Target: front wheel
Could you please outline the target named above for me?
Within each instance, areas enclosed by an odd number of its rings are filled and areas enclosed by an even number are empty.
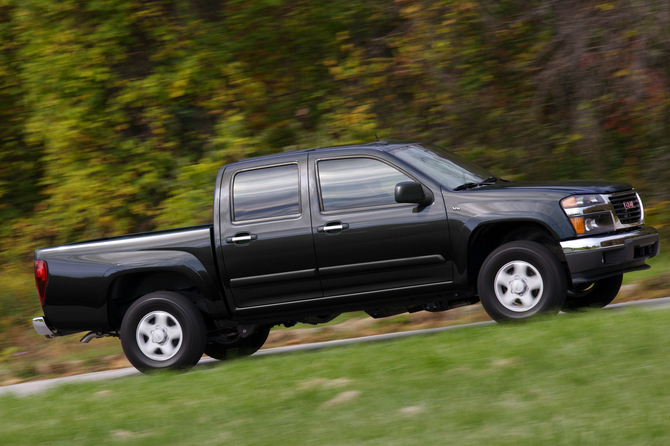
[[[582,285],[568,290],[566,300],[563,306],[563,311],[576,311],[589,308],[602,308],[612,302],[620,290],[624,274],[620,274],[600,280],[593,283]]]
[[[271,328],[270,326],[261,326],[252,334],[245,338],[236,333],[231,337],[226,338],[224,337],[207,343],[204,351],[206,355],[218,360],[228,360],[240,357],[250,356],[261,348],[267,339]]]
[[[158,369],[179,369],[195,365],[202,356],[206,341],[206,330],[204,318],[200,312],[190,300],[179,293],[163,291],[148,294],[134,302],[123,317],[120,333],[122,346],[127,359],[139,370],[145,372]]]
[[[478,287],[481,303],[491,318],[497,321],[525,319],[540,313],[551,312],[557,313],[563,304],[567,293],[566,275],[560,262],[548,248],[535,242],[525,241],[517,241],[505,244],[493,251],[482,264],[478,279]]]

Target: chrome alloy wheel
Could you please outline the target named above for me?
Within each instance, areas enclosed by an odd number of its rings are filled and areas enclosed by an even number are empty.
[[[143,354],[150,359],[157,361],[165,361],[175,356],[178,352],[182,344],[183,336],[183,330],[176,318],[169,313],[164,311],[152,311],[144,316],[137,326],[136,335],[137,344]]]
[[[528,262],[517,260],[505,264],[497,273],[495,277],[495,294],[500,303],[506,308],[515,312],[524,312],[533,308],[540,302],[544,288],[544,283],[542,277],[537,268]]]

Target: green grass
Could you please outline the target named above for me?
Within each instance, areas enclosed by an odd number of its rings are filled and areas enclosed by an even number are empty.
[[[258,357],[205,367],[184,374],[166,373],[103,382],[63,386],[46,393],[24,398],[0,397],[0,445],[153,445],[158,444],[181,445],[235,444],[244,445],[414,445],[418,444],[499,445],[670,445],[670,368],[667,361],[670,355],[670,311],[603,311],[541,319],[527,323],[474,327],[389,342],[365,344],[322,351]]]

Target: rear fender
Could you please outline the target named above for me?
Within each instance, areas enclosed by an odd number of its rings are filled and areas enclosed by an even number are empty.
[[[196,288],[198,292],[203,298],[204,306],[203,310],[217,318],[228,316],[224,308],[216,303],[222,303],[222,298],[214,280],[208,273],[204,265],[192,254],[180,251],[144,251],[129,253],[114,253],[104,255],[108,257],[118,256],[129,259],[118,263],[106,271],[103,278],[103,284],[110,302],[116,301],[115,307],[122,302],[130,302],[149,292],[160,290],[184,290],[190,288]],[[164,283],[153,282],[149,288],[144,288],[139,285],[144,277],[156,277],[163,274],[167,275]],[[135,278],[134,282],[138,285],[130,288],[114,286],[131,275]],[[111,322],[116,319],[116,315],[109,314]]]

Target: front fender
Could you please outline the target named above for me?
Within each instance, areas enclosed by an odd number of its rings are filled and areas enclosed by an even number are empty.
[[[557,242],[573,235],[573,230],[567,218],[560,207],[557,199],[525,200],[520,197],[498,197],[494,200],[458,201],[452,201],[455,194],[445,195],[453,250],[455,282],[467,285],[467,271],[470,256],[477,255],[484,258],[486,253],[469,253],[472,236],[479,228],[492,225],[506,226],[505,230],[513,230],[525,224],[541,225]],[[491,247],[499,244],[501,240],[490,240]]]

